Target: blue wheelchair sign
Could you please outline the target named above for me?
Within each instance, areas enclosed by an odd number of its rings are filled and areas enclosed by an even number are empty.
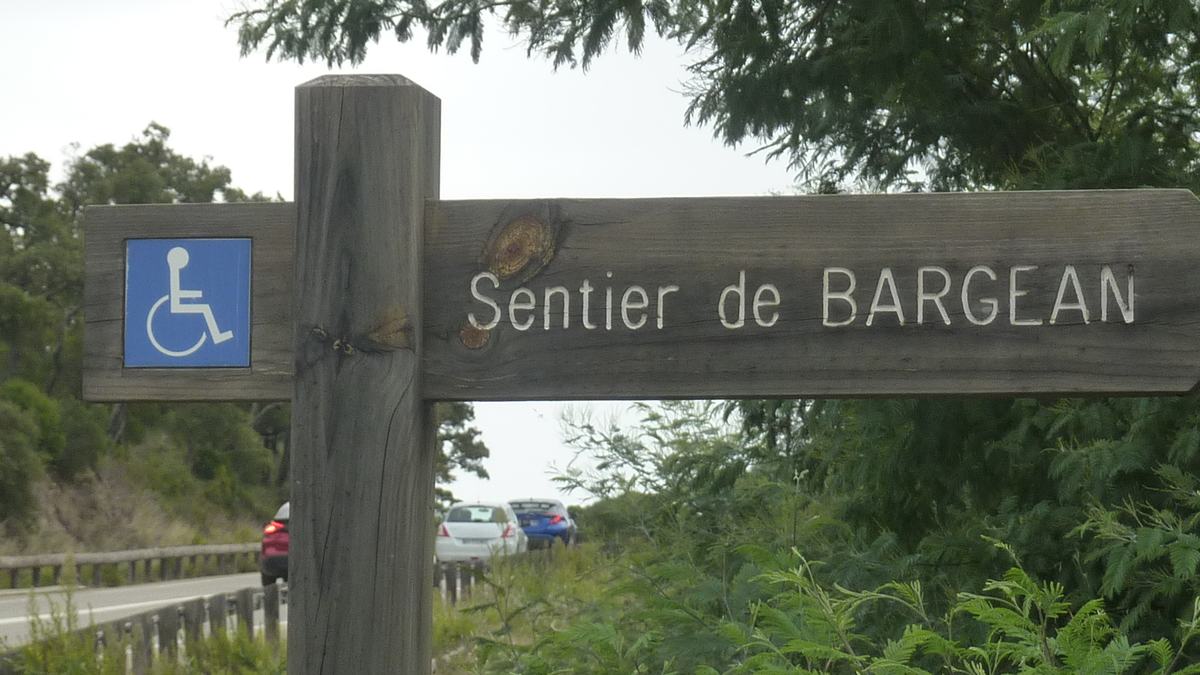
[[[126,367],[248,367],[250,362],[250,282],[252,243],[248,238],[226,239],[131,239],[126,242],[126,270],[124,333],[124,362]]]

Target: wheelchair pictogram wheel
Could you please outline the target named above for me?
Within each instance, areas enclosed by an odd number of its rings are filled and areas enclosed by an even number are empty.
[[[152,306],[147,316],[146,327],[146,331],[150,342],[157,350],[165,355],[178,358],[190,355],[198,350],[205,342],[207,338],[207,332],[202,330],[200,337],[194,345],[187,349],[183,350],[171,350],[166,348],[159,343],[154,334],[153,327],[153,320],[158,310],[163,304],[169,300],[170,295],[164,295]]]

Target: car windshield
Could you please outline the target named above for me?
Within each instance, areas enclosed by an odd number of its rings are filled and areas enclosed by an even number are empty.
[[[502,523],[508,520],[503,508],[479,505],[471,505],[452,508],[447,516],[447,522],[472,523]]]
[[[551,514],[562,515],[563,511],[562,505],[552,502],[543,502],[530,501],[526,502],[511,502],[510,504],[517,514]]]

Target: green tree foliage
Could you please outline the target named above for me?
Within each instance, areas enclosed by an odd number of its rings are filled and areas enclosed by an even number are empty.
[[[565,484],[608,496],[582,510],[581,528],[608,539],[611,601],[586,607],[512,660],[485,672],[783,672],[1086,672],[1171,673],[1197,670],[1197,604],[1200,600],[1200,507],[1198,474],[1164,463],[1149,471],[1139,455],[1162,443],[1188,456],[1191,430],[1163,439],[1147,419],[1171,413],[1144,407],[1155,401],[1124,399],[1039,406],[1032,401],[994,401],[991,427],[973,419],[933,421],[963,410],[918,410],[938,401],[799,405],[808,423],[795,445],[797,462],[786,479],[782,451],[765,460],[763,441],[731,433],[712,404],[678,403],[644,406],[641,424],[624,430],[575,422],[575,446],[592,458],[594,468],[562,477]],[[930,455],[922,464],[905,467],[906,443]],[[1043,471],[1049,475],[1023,492],[1004,488]],[[890,428],[913,418],[927,418],[928,427]],[[905,498],[909,483],[934,502]],[[944,428],[947,439],[922,440],[923,432]],[[965,440],[966,459],[943,454]],[[1024,429],[1006,418],[1038,417]],[[833,432],[821,427],[827,418],[843,425]],[[980,428],[975,438],[956,425]],[[1188,399],[1167,399],[1183,410]]]
[[[287,498],[289,407],[286,403],[133,404],[91,405],[78,400],[81,388],[83,264],[80,220],[83,206],[98,204],[161,203],[266,200],[262,193],[249,194],[233,186],[229,169],[179,154],[169,145],[170,131],[152,122],[138,137],[123,145],[105,144],[86,150],[70,161],[60,182],[52,181],[50,164],[32,154],[0,159],[0,402],[7,425],[0,429],[0,462],[4,467],[4,495],[0,502],[0,519],[19,529],[28,522],[34,505],[30,484],[47,468],[50,477],[68,482],[91,470],[114,446],[141,443],[163,444],[162,452],[179,454],[133,472],[151,482],[150,488],[179,503],[200,498],[233,512],[263,516]],[[443,454],[439,459],[438,480],[448,482],[457,470],[482,473],[487,451],[472,423],[473,411],[468,403],[439,408]],[[185,475],[166,475],[181,466]]]
[[[37,453],[37,444],[39,433],[37,422],[27,413],[8,401],[0,400],[0,519],[14,525],[21,525],[32,514],[33,506],[32,482],[40,475],[41,467]]]
[[[489,456],[489,450],[480,438],[480,431],[472,425],[474,418],[474,408],[469,402],[441,402],[435,406],[436,421],[438,426],[437,438],[439,451],[435,459],[435,482],[441,485],[451,482],[456,471],[469,472],[482,478],[487,478],[488,474],[482,462]],[[453,494],[441,486],[435,489],[435,497],[442,506],[449,506],[454,500]]]
[[[406,42],[423,28],[429,48],[454,52],[467,44],[473,59],[480,59],[486,26],[495,21],[557,65],[587,65],[617,41],[637,52],[649,31],[693,48],[690,119],[711,125],[728,144],[754,139],[772,156],[784,156],[818,184],[860,179],[876,186],[926,185],[938,189],[994,187],[1063,188],[1197,185],[1197,88],[1200,83],[1200,10],[1192,0],[1021,1],[1015,2],[748,0],[543,3],[530,0],[441,0],[257,0],[229,20],[238,27],[243,54],[264,47],[268,57],[358,63],[370,44],[388,36]]]

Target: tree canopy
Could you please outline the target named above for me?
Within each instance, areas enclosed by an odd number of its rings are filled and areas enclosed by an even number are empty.
[[[618,41],[636,53],[651,32],[692,50],[689,120],[710,125],[726,143],[752,142],[772,156],[786,158],[810,184],[828,189],[849,182],[890,189],[1034,189],[1200,185],[1200,115],[1195,94],[1200,84],[1200,9],[1193,0],[1019,1],[1014,2],[877,0],[671,0],[551,2],[528,0],[442,0],[253,0],[248,8],[232,16],[244,54],[262,47],[268,58],[324,60],[332,65],[362,61],[370,44],[390,37],[406,43],[422,28],[429,48],[456,52],[466,44],[473,59],[480,59],[487,27],[496,23],[557,66],[587,66]]]

